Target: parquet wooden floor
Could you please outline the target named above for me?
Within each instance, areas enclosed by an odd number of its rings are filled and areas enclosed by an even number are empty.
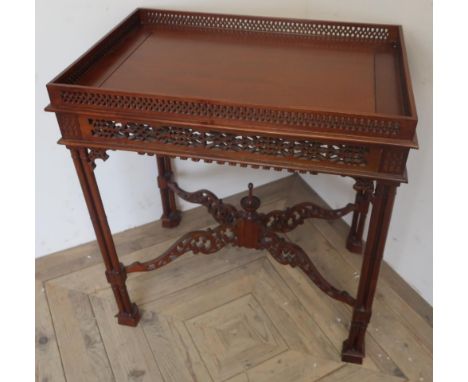
[[[186,255],[157,271],[129,275],[128,284],[131,297],[140,306],[143,316],[139,327],[132,328],[116,325],[116,305],[104,275],[104,270],[95,242],[38,259],[36,265],[36,372],[38,381],[100,381],[168,381],[287,382],[311,381],[330,382],[369,382],[432,381],[432,310],[384,264],[367,339],[367,356],[362,366],[340,363],[341,343],[346,337],[351,315],[351,308],[330,298],[322,292],[299,270],[277,264],[266,252],[228,247],[214,255]],[[345,250],[346,225],[340,221],[310,220],[287,236],[303,247],[324,275],[337,286],[354,294],[358,283],[361,257]],[[151,259],[163,251],[179,236],[189,230],[205,228],[214,223],[204,209],[197,208],[184,213],[181,225],[173,229],[164,229],[156,222],[115,235],[115,241],[123,262]],[[255,189],[263,202],[262,209],[268,211],[306,200],[324,203],[297,175]],[[228,198],[229,202],[239,201],[241,194]]]

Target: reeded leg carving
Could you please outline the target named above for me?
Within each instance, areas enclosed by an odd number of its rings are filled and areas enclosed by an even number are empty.
[[[106,275],[107,279],[111,285],[119,310],[117,315],[119,324],[137,326],[140,316],[137,306],[131,302],[126,286],[126,274],[125,269],[118,259],[113,240],[93,170],[95,165],[94,160],[99,159],[107,160],[106,151],[92,151],[90,156],[86,148],[70,148],[71,153],[89,212],[106,269]]]
[[[370,202],[374,188],[373,181],[365,179],[358,179],[353,187],[356,191],[355,205],[358,207],[354,210],[352,224],[348,236],[346,245],[348,250],[354,253],[362,254],[363,246],[363,242],[362,238]]]
[[[169,157],[157,155],[156,158],[158,170],[158,185],[160,190],[163,213],[161,217],[162,226],[166,228],[171,228],[175,227],[180,223],[181,217],[180,211],[177,209],[174,192],[168,187],[168,182],[171,181],[173,176],[171,164],[171,160]]]
[[[373,200],[373,205],[370,224],[362,266],[361,271],[361,276],[348,339],[343,343],[342,358],[343,361],[361,364],[362,360],[365,355],[365,334],[371,315],[371,310],[381,263],[383,256],[386,239],[390,222],[397,184],[390,183],[386,183],[378,181]]]

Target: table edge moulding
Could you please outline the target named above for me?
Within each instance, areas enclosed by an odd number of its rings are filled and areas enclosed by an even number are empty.
[[[278,263],[300,268],[316,286],[333,298],[351,306],[353,313],[348,338],[343,342],[342,360],[361,364],[365,353],[365,335],[370,316],[397,186],[407,182],[406,163],[409,150],[418,147],[416,135],[417,117],[401,26],[227,15],[145,9],[137,9],[47,85],[51,104],[45,109],[56,114],[61,134],[59,142],[70,150],[106,268],[105,275],[112,288],[118,307],[118,324],[136,326],[141,318],[138,307],[132,302],[126,287],[127,273],[156,270],[188,252],[210,254],[228,245],[267,250]],[[105,213],[94,171],[98,159],[106,161],[110,150],[122,150],[156,156],[163,213],[162,224],[168,228],[178,225],[181,219],[175,197],[205,206],[219,225],[214,228],[186,233],[163,253],[151,261],[123,265],[119,260]],[[241,200],[240,208],[225,203],[207,189],[189,193],[175,183],[170,158],[176,158],[313,174],[324,173],[354,178],[355,201],[332,211],[308,202],[264,214],[257,211],[260,203],[250,182],[248,195]],[[352,295],[335,287],[321,274],[301,247],[285,239],[281,234],[292,230],[309,218],[337,219],[349,213],[353,215],[346,247],[352,252],[364,254],[357,296]],[[209,54],[216,55],[217,49],[245,51],[251,61],[260,64],[279,51],[284,60],[313,57],[309,63],[319,69],[290,74],[286,65],[272,64],[271,75],[283,74],[291,83],[275,83],[279,88],[303,91],[295,104],[280,95],[266,94],[269,84],[255,81],[255,69],[248,73],[249,65],[225,61],[219,64],[220,69],[202,83],[195,73],[180,77],[176,66],[168,69],[163,62],[181,53],[170,48],[176,44],[192,49],[203,49],[207,56],[194,60],[211,66]],[[138,57],[152,57],[158,70],[173,70],[173,77],[165,76],[165,84],[153,80],[154,91],[141,91],[137,83],[148,86],[147,76],[158,76],[157,71],[139,70],[128,72],[133,65],[139,65]],[[253,76],[248,102],[242,103],[233,89],[226,85],[232,73],[222,72],[223,67],[233,69],[235,75]],[[344,82],[364,97],[362,105],[371,105],[373,109],[353,108],[354,100],[337,93]],[[334,81],[320,63],[332,59],[344,74],[340,81]],[[301,89],[300,80],[310,81],[309,74],[324,77],[316,87]],[[331,96],[327,106],[311,104],[300,100],[320,99],[320,91]],[[373,205],[365,247],[363,237],[368,210]],[[162,48],[156,52],[144,44],[153,37],[152,44]],[[114,88],[103,86],[110,79],[121,86]],[[350,78],[354,70],[359,70],[361,78]],[[346,65],[355,61],[363,63],[350,69]],[[366,79],[369,86],[359,83],[360,79]],[[249,49],[248,44],[255,44],[256,50]],[[203,70],[201,64],[192,71]],[[130,73],[134,81],[125,80]],[[345,106],[335,108],[333,102]],[[189,61],[183,65],[198,65]]]

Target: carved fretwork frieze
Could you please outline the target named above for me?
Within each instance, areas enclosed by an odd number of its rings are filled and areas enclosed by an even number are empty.
[[[369,149],[365,146],[334,143],[327,143],[311,140],[255,135],[244,135],[212,131],[200,131],[194,128],[169,126],[155,126],[139,123],[125,123],[108,120],[96,120],[90,119],[89,122],[92,127],[91,132],[92,136],[111,139],[161,143],[165,144],[210,150],[241,152],[312,161],[334,163],[351,166],[366,166]]]

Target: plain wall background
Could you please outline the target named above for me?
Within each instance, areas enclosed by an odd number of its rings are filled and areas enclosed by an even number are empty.
[[[42,111],[49,102],[45,84],[73,61],[111,28],[137,7],[147,7],[183,10],[346,21],[386,23],[403,25],[419,119],[418,136],[421,149],[411,153],[408,161],[409,183],[399,188],[385,254],[386,261],[432,305],[432,0],[320,0],[316,1],[308,0],[238,0],[234,1],[206,0],[139,1],[125,0],[47,0],[36,3],[36,256],[41,256],[95,239],[84,201],[68,150],[56,144],[60,134],[54,114]],[[111,158],[103,164],[99,162],[96,172],[111,228],[114,233],[158,219],[161,214],[159,194],[156,183],[155,157],[141,156],[131,153],[109,152]],[[177,160],[175,164],[178,182],[189,189],[208,188],[222,197],[244,190],[249,180],[258,185],[286,176],[286,172],[265,171],[226,166],[210,165]],[[305,175],[304,179],[333,207],[341,206],[354,198],[351,179],[322,175],[315,176]],[[187,203],[180,203],[183,209],[196,207]]]

